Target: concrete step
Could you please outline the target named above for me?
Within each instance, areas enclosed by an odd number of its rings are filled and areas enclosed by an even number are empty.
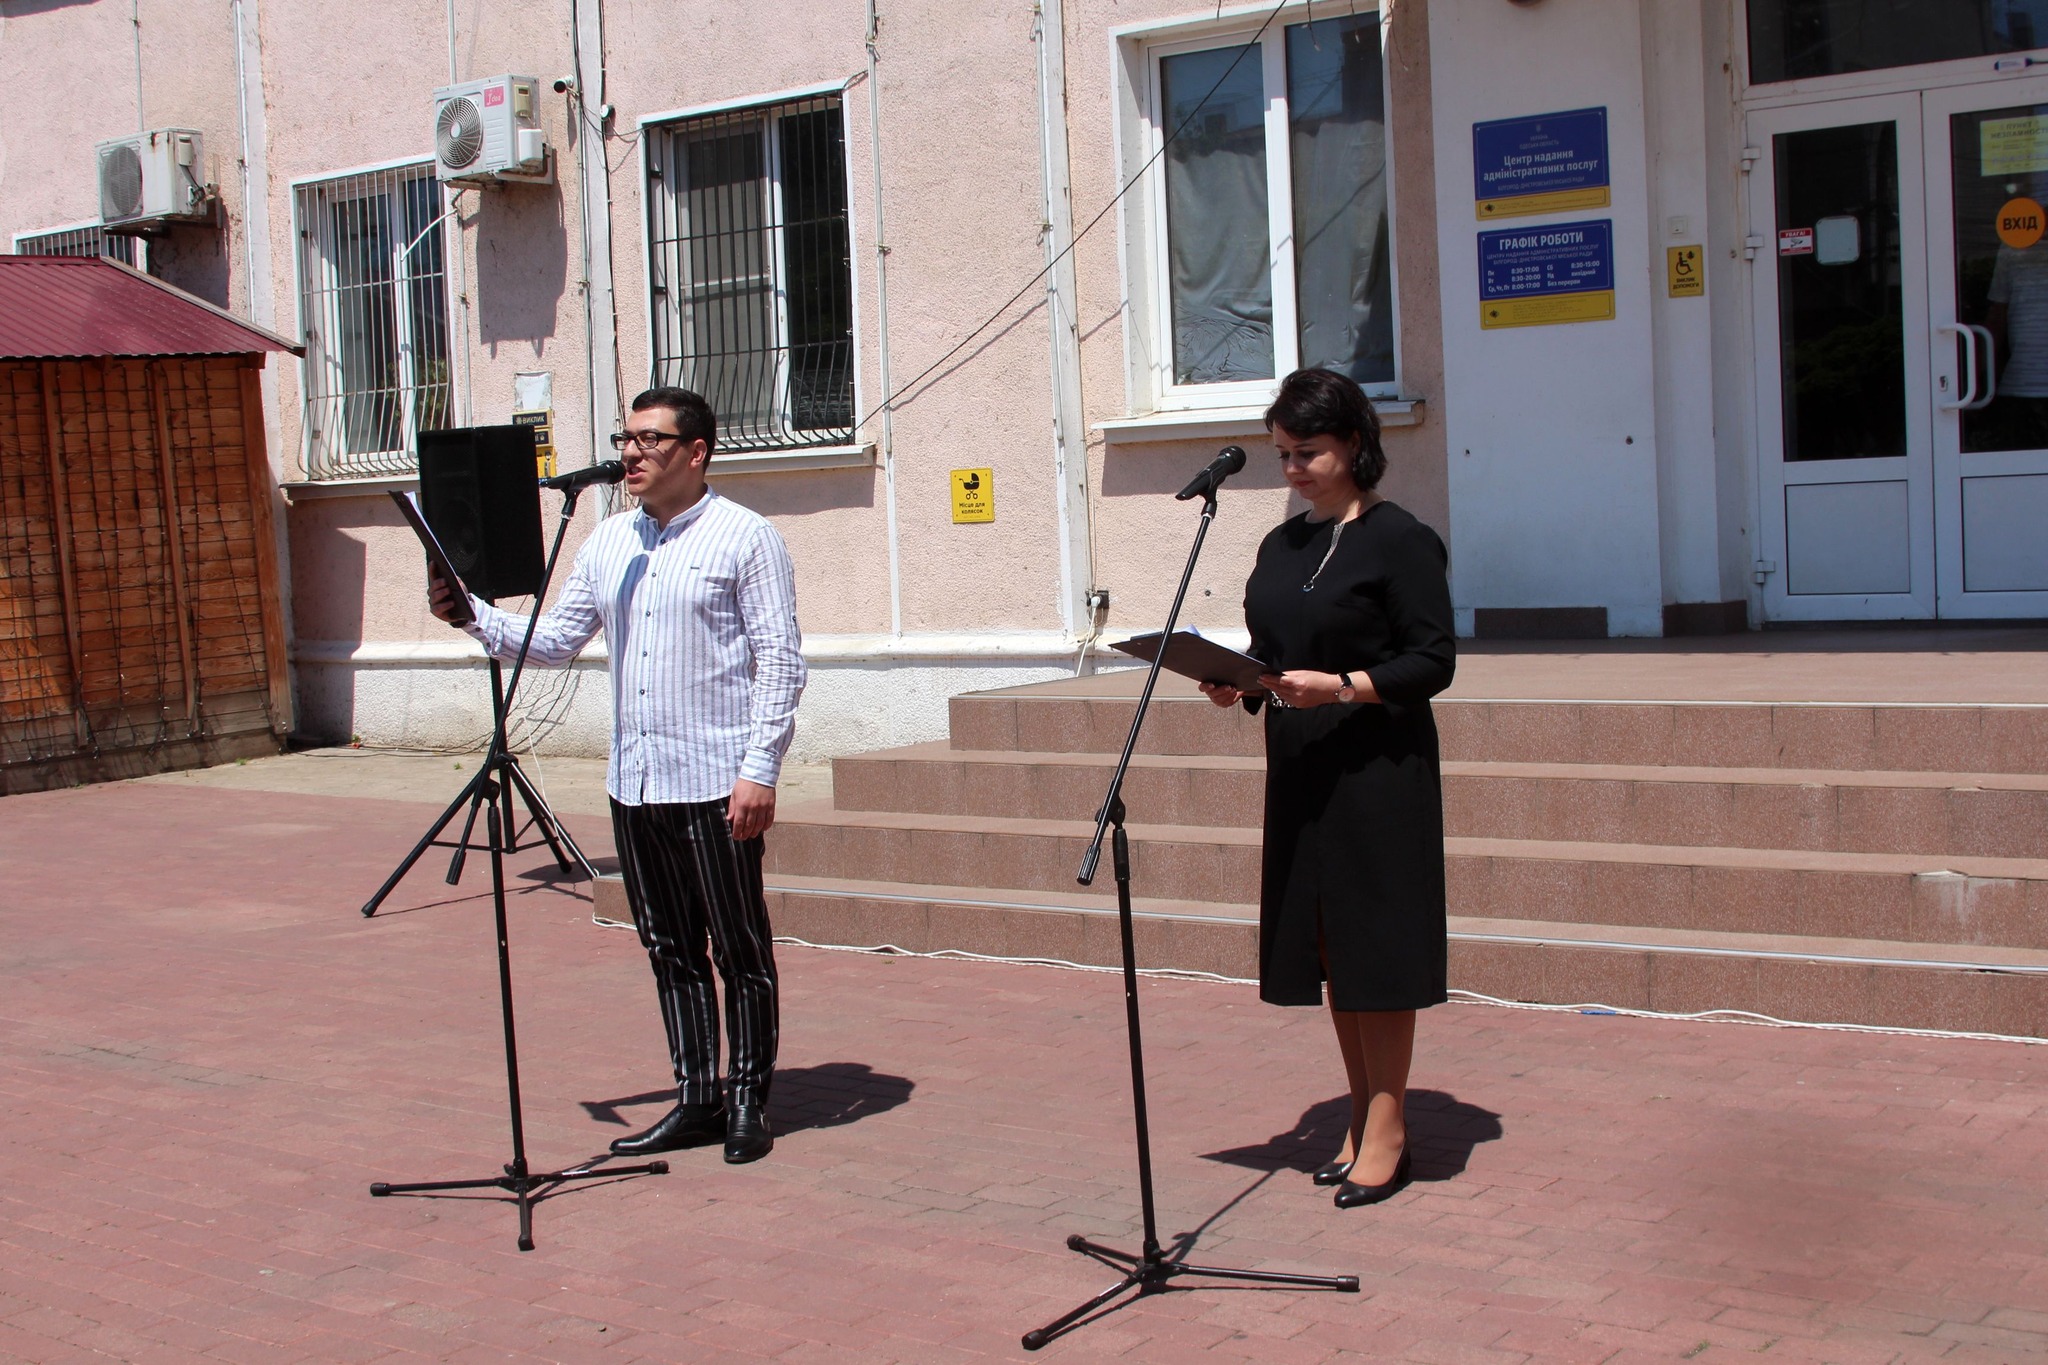
[[[2048,1037],[2048,951],[1800,935],[1726,933],[1456,916],[1450,921],[1450,984],[1455,989],[1508,1000],[1686,1013],[1731,1008],[1786,1020]],[[769,911],[776,934],[817,944],[925,952],[952,951],[1103,966],[1120,964],[1120,933],[1113,895],[1079,891],[1020,893],[983,888],[776,874],[768,884]],[[1257,977],[1256,907],[1137,898],[1133,908],[1133,949],[1141,968],[1207,972],[1243,980]],[[621,883],[605,877],[596,888],[598,914],[629,920]]]
[[[1725,769],[1582,764],[1451,762],[1444,764],[1446,829],[1455,836],[1696,846],[1767,847],[1848,852],[1913,852],[2025,858],[2048,857],[2048,776],[2008,774],[1894,773],[1782,768]],[[834,764],[834,800],[839,809],[1046,819],[1079,819],[1096,809],[1114,765],[1114,754],[959,750],[939,741],[842,758]],[[1263,762],[1248,757],[1136,755],[1124,789],[1130,811],[1148,823],[1256,829],[1263,818]]]
[[[957,750],[941,740],[836,759],[833,766],[833,800],[838,809],[1069,820],[1090,817],[1100,804],[1118,755],[1112,753]],[[1126,807],[1149,823],[1196,826],[1258,828],[1263,821],[1264,759],[1260,756],[1172,756],[1136,754],[1124,785]]]
[[[1714,932],[1771,933],[1791,929],[1825,937],[2048,949],[2048,860],[1909,853],[1838,852],[1577,841],[1453,838],[1447,840],[1449,902],[1452,913],[1480,917]],[[834,809],[822,803],[796,803],[783,811],[768,842],[767,869],[771,874],[1000,889],[1003,894],[1070,892],[1093,824],[1083,821]],[[1261,837],[1256,829],[1150,824],[1131,825],[1135,888],[1144,894],[1206,905],[1257,902]]]
[[[1463,761],[2018,774],[2048,772],[2048,706],[1861,703],[1447,699],[1435,703],[1445,760]],[[951,698],[949,745],[960,750],[1059,753],[1119,753],[1135,706],[1111,674],[1101,685],[1102,695],[1017,688]],[[1220,710],[1175,678],[1154,699],[1138,749],[1146,754],[1257,757],[1263,754],[1262,722],[1238,709]]]

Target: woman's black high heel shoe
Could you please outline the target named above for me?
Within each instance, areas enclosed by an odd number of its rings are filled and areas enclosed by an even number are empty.
[[[1387,1182],[1375,1185],[1361,1185],[1345,1179],[1334,1195],[1334,1202],[1337,1207],[1346,1209],[1373,1204],[1384,1201],[1408,1183],[1411,1164],[1409,1151],[1405,1146],[1392,1176]]]
[[[1355,1159],[1351,1161],[1334,1161],[1317,1168],[1312,1174],[1313,1184],[1320,1186],[1330,1186],[1342,1184],[1348,1176],[1355,1163]]]

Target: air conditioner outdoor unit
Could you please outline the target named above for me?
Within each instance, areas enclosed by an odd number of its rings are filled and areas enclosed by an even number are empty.
[[[207,221],[212,217],[212,196],[203,178],[202,142],[199,131],[166,127],[96,144],[96,159],[102,229],[139,231],[157,223]]]
[[[506,181],[547,182],[553,178],[544,134],[536,113],[538,82],[533,76],[493,76],[435,90],[435,161],[437,178],[452,182]]]

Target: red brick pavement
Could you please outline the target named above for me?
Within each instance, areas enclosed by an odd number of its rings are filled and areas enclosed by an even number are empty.
[[[540,1205],[535,1253],[515,1251],[510,1207],[480,1199],[369,1199],[369,1181],[489,1175],[508,1153],[485,868],[451,893],[437,852],[374,922],[355,909],[432,813],[420,805],[136,784],[6,798],[0,811],[0,1357],[33,1361],[942,1361],[1021,1358],[1017,1335],[1104,1286],[1106,1273],[1060,1246],[1070,1231],[1129,1245],[1137,1217],[1116,980],[1052,969],[785,951],[785,1051],[773,1111],[784,1135],[769,1161],[727,1169],[712,1151],[677,1154],[671,1176],[583,1186]],[[2011,1361],[2048,1354],[2048,1052],[1997,1044],[1447,1007],[1425,1016],[1412,1107],[1418,1181],[1386,1206],[1341,1213],[1302,1174],[1334,1146],[1338,1071],[1325,1023],[1313,1012],[1263,1008],[1245,987],[1154,980],[1145,984],[1162,1232],[1193,1235],[1195,1261],[1360,1274],[1361,1295],[1209,1288],[1151,1298],[1058,1341],[1038,1358],[1292,1362]],[[643,959],[630,935],[591,926],[587,901],[548,882],[541,857],[516,856],[512,925],[531,1151],[537,1164],[573,1162],[661,1111],[665,1062]]]

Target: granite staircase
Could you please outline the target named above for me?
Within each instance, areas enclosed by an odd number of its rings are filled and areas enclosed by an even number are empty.
[[[1448,699],[1437,702],[1445,765],[1452,987],[1500,998],[1685,1012],[1732,1008],[1787,1019],[2048,1037],[2048,706]],[[1107,859],[1093,888],[1074,883],[1094,813],[1130,720],[1139,674],[1126,672],[954,697],[948,739],[837,760],[831,801],[786,806],[769,841],[770,908],[777,932],[814,942],[1111,964],[1118,960],[1114,892]],[[1255,977],[1262,768],[1261,723],[1170,678],[1153,704],[1128,783],[1140,965]]]

